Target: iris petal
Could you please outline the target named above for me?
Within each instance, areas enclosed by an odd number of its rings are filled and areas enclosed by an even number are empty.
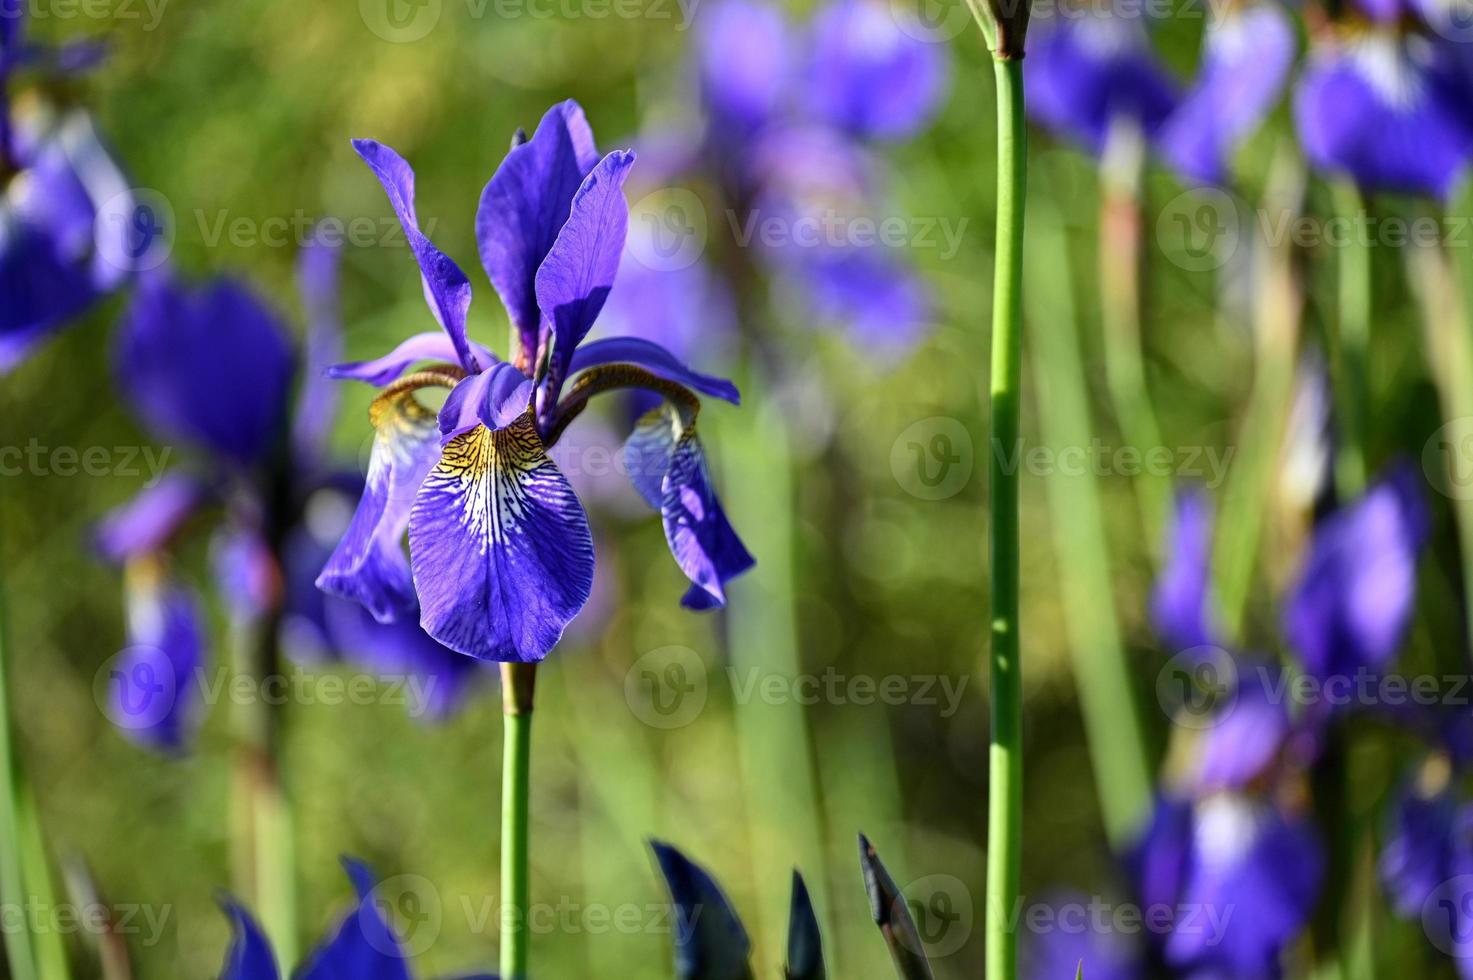
[[[494,429],[509,425],[528,406],[531,394],[531,381],[512,365],[502,362],[480,374],[464,379],[452,390],[439,414],[439,426],[444,443],[482,423]]]
[[[614,152],[605,157],[589,174],[573,199],[570,214],[536,276],[535,289],[538,306],[551,328],[552,351],[546,382],[550,402],[555,400],[566,377],[575,351],[594,323],[614,285],[627,234],[628,209],[622,187],[635,158],[633,152]]]
[[[198,603],[192,593],[180,586],[155,582],[133,591],[129,598],[128,623],[129,647],[119,656],[110,674],[110,717],[126,736],[142,746],[176,753],[185,749],[199,720],[200,701],[196,675],[202,664],[204,637]]]
[[[354,911],[346,918],[333,936],[310,955],[298,974],[298,980],[408,980],[410,976],[405,956],[390,924],[384,919],[380,901],[374,901],[375,878],[371,870],[360,862],[344,858],[343,863],[359,899]]]
[[[1210,603],[1212,516],[1210,504],[1205,494],[1198,489],[1187,489],[1177,495],[1173,517],[1167,532],[1164,567],[1152,590],[1151,615],[1157,632],[1165,642],[1180,651],[1216,642]]]
[[[592,541],[584,510],[568,482],[546,454],[530,409],[505,428],[476,427],[452,439],[425,481],[413,509],[410,525],[411,556],[422,607],[421,622],[428,633],[453,650],[487,660],[533,662],[543,659],[590,596],[594,563]]]
[[[182,471],[174,471],[165,475],[151,487],[147,487],[131,500],[108,513],[99,523],[94,533],[97,549],[107,560],[119,563],[160,550],[173,535],[206,501],[210,494],[209,488],[200,480]]]
[[[381,622],[389,622],[414,610],[416,603],[413,582],[401,543],[417,491],[437,457],[440,441],[435,413],[423,407],[408,391],[376,400],[371,415],[376,430],[364,491],[350,525],[317,580],[320,589],[359,602]]]
[[[466,336],[466,318],[471,299],[471,287],[464,273],[420,231],[414,203],[416,178],[408,163],[392,149],[374,140],[353,140],[353,147],[380,181],[402,226],[421,271],[425,296],[437,321],[448,335],[457,354],[457,361],[469,372],[474,373],[481,368]]]
[[[459,356],[452,341],[444,333],[430,332],[411,336],[387,354],[374,360],[333,365],[326,370],[327,377],[338,379],[358,380],[380,387],[390,384],[416,363],[426,361],[441,361],[458,362]],[[495,364],[498,360],[490,350],[471,341],[468,345],[483,365]]]
[[[537,351],[541,319],[535,285],[537,272],[569,217],[574,196],[599,160],[592,133],[580,106],[569,99],[547,111],[530,141],[513,148],[483,191],[475,224],[482,263],[519,333],[523,359],[531,359]]]
[[[259,925],[245,909],[234,901],[227,901],[223,904],[224,910],[231,921],[233,936],[232,944],[227,952],[226,961],[219,980],[278,980],[279,972],[270,946]]]
[[[736,404],[740,404],[740,396],[736,386],[729,381],[691,370],[662,345],[636,337],[616,337],[591,342],[578,348],[570,362],[570,373],[614,363],[627,363],[636,365],[665,380],[671,381],[698,392]]]

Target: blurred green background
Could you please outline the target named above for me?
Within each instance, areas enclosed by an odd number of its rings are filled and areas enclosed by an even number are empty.
[[[720,617],[685,614],[657,520],[590,503],[601,560],[617,581],[615,612],[572,633],[542,670],[534,752],[533,898],[572,916],[533,937],[538,976],[668,977],[669,924],[643,910],[665,898],[644,842],[652,835],[675,843],[719,876],[755,936],[760,974],[777,972],[791,866],[810,876],[826,927],[832,976],[852,980],[890,975],[882,942],[867,918],[853,838],[863,828],[901,883],[947,874],[970,906],[939,976],[980,974],[986,755],[985,385],[993,199],[991,69],[979,35],[969,29],[951,42],[953,93],[933,130],[886,153],[898,213],[969,221],[957,255],[914,254],[939,298],[934,331],[916,351],[883,365],[795,322],[782,323],[793,373],[819,406],[807,415],[773,409],[775,393],[746,387],[746,408],[712,407],[703,418],[723,494],[760,564],[733,589],[735,606],[765,629],[784,630],[783,575],[791,569],[796,650],[804,673],[944,678],[963,692],[954,714],[935,704],[818,703],[803,710],[814,753],[770,742],[794,716],[791,705],[742,704],[724,668]],[[230,272],[255,284],[297,329],[303,320],[292,279],[296,248],[211,238],[220,219],[387,218],[383,195],[348,144],[369,135],[398,148],[418,170],[420,221],[477,284],[471,335],[497,348],[508,326],[475,261],[475,202],[517,126],[531,128],[552,102],[578,98],[606,148],[688,95],[690,33],[673,3],[662,17],[593,17],[573,4],[544,18],[446,0],[435,28],[415,42],[393,44],[372,32],[358,4],[174,0],[147,31],[150,16],[35,20],[44,38],[104,32],[115,45],[106,68],[71,92],[89,104],[136,185],[160,191],[176,212],[175,264],[188,275]],[[217,705],[192,755],[172,761],[134,747],[113,729],[93,698],[96,672],[123,644],[121,579],[87,550],[88,525],[140,489],[143,477],[28,475],[0,480],[16,725],[54,859],[86,861],[108,901],[169,911],[160,941],[129,938],[138,977],[203,977],[218,969],[229,935],[214,900],[227,886],[229,719]],[[283,766],[296,809],[304,944],[340,915],[348,894],[337,855],[364,857],[383,875],[418,875],[434,883],[444,913],[433,941],[414,962],[419,976],[488,969],[494,964],[499,812],[500,712],[493,680],[449,723],[418,724],[397,705],[288,705]],[[1027,889],[1030,896],[1064,883],[1110,894],[1114,880],[1071,675],[1058,573],[1075,555],[1056,535],[1042,476],[1024,472]],[[1153,236],[1154,215],[1181,190],[1156,174],[1147,181],[1145,328],[1148,374],[1168,446],[1232,449],[1234,467],[1263,448],[1237,442],[1254,375],[1248,324],[1219,313],[1214,279],[1170,263]],[[108,360],[110,328],[124,305],[114,298],[52,343],[0,388],[0,446],[154,447],[114,397]],[[1030,288],[1074,297],[1077,323],[1029,322],[1029,329],[1076,330],[1084,353],[1094,433],[1117,445],[1100,366],[1094,166],[1042,137],[1034,143],[1035,189],[1060,220],[1069,261],[1030,266]],[[1372,462],[1420,449],[1439,422],[1397,256],[1378,253]],[[1090,598],[1118,612],[1153,752],[1168,726],[1153,691],[1162,656],[1143,617],[1154,545],[1143,533],[1128,476],[1101,478],[1112,593]],[[349,357],[373,357],[430,323],[403,247],[350,248],[343,283]],[[937,502],[911,495],[892,469],[892,449],[910,425],[938,416],[955,420],[970,437],[973,472],[958,493]],[[687,726],[667,730],[646,723],[626,684],[641,657],[674,645],[695,651],[708,668],[706,707]],[[761,501],[773,479],[724,453],[788,418],[796,463],[791,487],[792,555],[766,553]],[[1430,659],[1436,637],[1458,636],[1451,535],[1438,534],[1411,651]],[[1297,541],[1270,521],[1245,636],[1272,647],[1277,588],[1294,564]],[[820,848],[790,818],[758,805],[813,767]],[[370,389],[345,386],[336,441],[345,459],[366,460]],[[1369,804],[1390,783],[1395,743],[1368,747],[1354,767]],[[1248,198],[1260,192],[1286,120],[1281,117],[1245,153]],[[1194,64],[1200,21],[1166,23],[1162,50],[1183,73]],[[1305,334],[1315,338],[1334,282],[1308,254]],[[179,562],[190,581],[207,583],[207,542],[194,538]],[[1042,444],[1035,358],[1024,415],[1029,444]],[[596,910],[639,908],[637,929],[599,928]],[[213,608],[215,663],[223,662],[224,611]],[[743,771],[742,751],[766,746],[762,772]],[[80,944],[74,945],[79,976],[96,969]],[[1317,184],[1309,207],[1329,209]]]

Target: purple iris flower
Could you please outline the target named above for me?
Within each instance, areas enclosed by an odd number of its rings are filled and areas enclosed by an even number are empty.
[[[1145,905],[1195,909],[1193,916],[1175,921],[1160,947],[1165,963],[1191,976],[1202,975],[1235,978],[1270,978],[1282,975],[1279,961],[1282,951],[1306,926],[1317,900],[1324,864],[1322,849],[1310,824],[1266,802],[1237,793],[1220,793],[1196,802],[1162,799],[1134,859],[1140,898]]]
[[[1089,5],[1081,9],[1060,6],[1051,16],[1038,16],[1030,29],[1028,58],[1024,62],[1031,114],[1042,124],[1096,155],[1103,153],[1112,129],[1121,124],[1133,125],[1146,139],[1153,139],[1176,107],[1177,99],[1174,84],[1154,53],[1138,5]]]
[[[1446,199],[1473,158],[1473,86],[1457,44],[1442,44],[1424,36],[1384,24],[1372,26],[1339,25],[1316,40],[1295,96],[1295,116],[1301,139],[1311,163],[1326,172],[1350,178],[1365,189],[1418,193]]]
[[[25,4],[19,0],[0,0],[0,161],[0,297],[0,375],[14,368],[42,341],[120,283],[126,273],[125,254],[119,240],[129,230],[99,218],[99,213],[127,197],[128,185],[85,114],[77,110],[55,119],[41,111],[19,119],[12,114],[7,92],[12,78],[23,67],[66,73],[86,70],[96,59],[81,56],[95,45],[74,45],[54,50],[25,41]]]
[[[1455,876],[1473,871],[1473,806],[1458,797],[1443,778],[1442,785],[1424,786],[1416,782],[1402,786],[1393,801],[1385,846],[1379,860],[1380,877],[1393,909],[1400,917],[1415,920],[1421,916],[1426,902],[1442,884]]]
[[[383,914],[388,902],[375,892],[379,884],[371,869],[359,861],[345,858],[343,864],[357,896],[353,909],[291,975],[298,980],[410,980],[407,954],[392,922]],[[234,936],[220,975],[221,980],[280,980],[281,973],[266,936],[248,911],[231,899],[222,904],[230,920]],[[479,975],[480,980],[496,980],[488,975]]]
[[[1158,634],[1171,647],[1182,650],[1216,643],[1219,632],[1215,623],[1211,597],[1211,558],[1213,529],[1211,503],[1206,493],[1195,487],[1178,493],[1172,518],[1166,534],[1164,567],[1153,588],[1151,599],[1151,618]]]
[[[1315,530],[1305,564],[1287,598],[1283,627],[1285,636],[1307,670],[1319,677],[1354,676],[1361,670],[1379,671],[1388,665],[1404,637],[1414,605],[1418,557],[1427,537],[1429,517],[1412,472],[1400,468],[1370,488],[1361,499],[1327,517]]]
[[[151,570],[139,570],[130,575],[127,617],[128,647],[114,660],[109,679],[109,715],[124,735],[143,746],[167,753],[183,752],[202,718],[203,698],[197,675],[203,663],[204,647],[202,616],[197,598],[188,588],[167,581]]]
[[[754,564],[718,503],[695,427],[700,393],[737,403],[737,390],[728,382],[694,372],[657,343],[626,337],[582,343],[605,305],[625,246],[628,216],[622,188],[635,156],[623,150],[600,156],[581,108],[570,100],[549,110],[531,139],[514,147],[484,190],[476,224],[483,265],[511,318],[519,343],[514,361],[503,361],[465,335],[471,287],[463,272],[420,232],[414,205],[414,174],[397,152],[370,140],[355,141],[355,148],[384,187],[413,247],[430,310],[444,332],[416,335],[377,361],[338,366],[331,373],[384,387],[370,414],[377,432],[364,493],[352,523],[318,580],[323,589],[359,601],[383,623],[412,614],[416,601],[424,630],[451,649],[485,660],[533,662],[543,659],[590,596],[594,563],[591,535],[582,504],[546,452],[595,395],[620,388],[658,393],[665,402],[640,420],[626,447],[636,488],[662,515],[672,555],[692,583],[682,603],[698,609],[723,605],[725,583]],[[438,414],[421,406],[413,392],[429,385],[452,389]],[[426,360],[437,364],[404,377],[409,367]],[[401,543],[407,528],[411,560],[406,562]]]
[[[781,8],[756,0],[723,0],[704,9],[697,37],[697,66],[702,99],[711,116],[714,140],[724,143],[751,133],[767,124],[781,109],[791,90],[797,63],[796,44]]]
[[[906,34],[888,3],[871,0],[838,0],[818,12],[814,20],[809,80],[805,88],[809,111],[821,121],[860,138],[908,138],[927,125],[945,93],[947,68],[943,46]]]
[[[1288,14],[1272,0],[1231,8],[1207,30],[1200,76],[1161,129],[1158,138],[1160,152],[1169,165],[1186,180],[1206,184],[1226,184],[1230,155],[1259,125],[1278,102],[1294,62],[1297,41]]]

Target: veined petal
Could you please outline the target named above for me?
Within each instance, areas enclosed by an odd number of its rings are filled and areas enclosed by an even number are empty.
[[[244,907],[232,900],[227,900],[221,904],[231,922],[233,937],[219,980],[279,980],[279,973],[274,956],[267,940],[259,925]]]
[[[375,878],[368,866],[349,858],[343,858],[343,865],[353,883],[359,901],[354,910],[342,923],[334,935],[311,954],[300,970],[297,980],[410,980],[406,959],[392,927],[383,917],[382,903],[374,900]]]
[[[686,607],[699,610],[722,606],[725,602],[724,583],[751,568],[756,563],[731,526],[712,487],[706,461],[693,423],[671,406],[663,406],[642,417],[625,448],[625,462],[641,495],[660,510],[672,556],[693,584],[681,601]]]
[[[529,406],[532,382],[513,365],[502,362],[479,374],[464,379],[452,390],[439,414],[439,425],[443,443],[481,424],[497,430],[510,424]]]
[[[628,210],[622,187],[636,156],[632,152],[617,151],[606,156],[585,179],[573,200],[570,215],[536,274],[535,289],[538,306],[551,329],[544,341],[553,344],[546,382],[549,403],[555,402],[575,351],[592,326],[614,285],[627,234]]]
[[[504,304],[519,335],[522,358],[531,361],[539,346],[540,316],[535,285],[538,270],[568,219],[574,196],[599,159],[592,133],[580,106],[571,99],[549,109],[530,140],[512,148],[483,192],[475,224],[483,267]]]
[[[533,662],[543,659],[590,596],[594,561],[591,536],[583,508],[567,481],[546,454],[530,409],[508,426],[494,430],[481,425],[452,439],[425,481],[410,516],[410,543],[414,577],[422,605],[421,622],[427,632],[449,648],[487,660]]]
[[[700,393],[736,404],[740,404],[740,396],[736,386],[729,381],[692,370],[661,345],[637,337],[615,337],[591,342],[578,348],[571,359],[569,368],[570,374],[609,364],[628,363],[641,367],[658,377],[682,385]]]
[[[325,369],[328,378],[358,380],[380,387],[390,384],[416,363],[424,361],[445,361],[457,363],[460,358],[453,343],[444,333],[431,332],[413,335],[387,354],[374,360],[333,365]],[[499,359],[488,349],[474,342],[467,343],[483,365],[494,365]]]
[[[464,273],[420,231],[414,205],[415,189],[414,173],[406,161],[390,148],[373,140],[353,140],[353,147],[380,181],[401,224],[421,270],[425,296],[437,321],[448,335],[457,354],[457,360],[468,372],[475,373],[481,368],[466,335],[466,318],[471,299],[471,287]]]
[[[438,456],[440,442],[435,413],[423,407],[408,391],[378,399],[370,412],[376,431],[363,495],[347,531],[318,578],[318,588],[360,603],[382,623],[412,612],[417,604],[410,570],[402,549],[402,540],[417,491]]]

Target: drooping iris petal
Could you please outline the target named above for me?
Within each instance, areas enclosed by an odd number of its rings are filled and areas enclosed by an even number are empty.
[[[340,271],[341,249],[315,238],[306,245],[298,259],[297,279],[307,322],[304,360],[298,384],[298,394],[293,423],[293,447],[304,466],[315,465],[325,452],[338,399],[337,388],[325,372],[342,357],[342,328],[340,302]]]
[[[1068,980],[1075,977],[1082,964],[1083,975],[1090,980],[1143,980],[1147,976],[1136,930],[1114,929],[1109,921],[1091,917],[1088,912],[1092,902],[1097,903],[1099,899],[1073,892],[1046,895],[1039,904],[1053,913],[1054,927],[1039,931],[1025,951],[1023,975],[1028,980]],[[1076,917],[1073,910],[1083,913]]]
[[[1361,500],[1327,517],[1315,530],[1306,562],[1288,596],[1284,617],[1284,634],[1308,671],[1320,677],[1353,676],[1360,670],[1382,670],[1395,654],[1408,626],[1415,596],[1417,561],[1428,531],[1426,508],[1411,474],[1402,469],[1372,487]]]
[[[719,142],[736,141],[768,122],[791,90],[795,58],[789,28],[780,7],[758,0],[723,0],[702,10],[697,41],[698,72],[703,100],[712,117],[713,137]]]
[[[1380,30],[1361,35],[1324,41],[1315,46],[1296,92],[1294,108],[1300,137],[1310,161],[1324,171],[1351,178],[1368,190],[1400,191],[1448,197],[1473,156],[1473,97],[1457,74],[1454,52],[1423,39]]]
[[[1225,183],[1229,158],[1241,141],[1251,134],[1278,101],[1295,58],[1295,37],[1287,13],[1274,2],[1264,2],[1239,11],[1229,11],[1209,28],[1205,38],[1203,61],[1198,79],[1159,133],[1160,152],[1171,167],[1185,179],[1206,184]]]
[[[1425,903],[1436,889],[1455,874],[1457,851],[1455,836],[1461,824],[1467,826],[1467,812],[1445,788],[1425,795],[1417,786],[1405,786],[1400,789],[1391,807],[1387,839],[1379,859],[1379,875],[1394,911],[1402,918],[1415,920],[1421,916]]]
[[[512,148],[483,192],[475,224],[482,262],[489,278],[502,300],[520,337],[522,357],[530,362],[539,348],[540,314],[536,290],[536,276],[570,214],[574,197],[599,160],[593,136],[580,105],[570,99],[551,108],[544,116],[530,141]]]
[[[1191,858],[1179,907],[1218,910],[1220,919],[1216,929],[1199,922],[1193,929],[1180,919],[1164,945],[1167,962],[1183,968],[1219,968],[1233,976],[1269,977],[1278,975],[1281,952],[1307,925],[1317,897],[1324,865],[1323,850],[1309,825],[1272,807],[1238,795],[1218,793],[1196,806]],[[1234,910],[1230,916],[1220,914],[1229,908]]]
[[[480,374],[463,379],[451,392],[439,413],[439,428],[444,443],[482,423],[494,429],[508,425],[527,408],[530,400],[532,382],[511,364],[503,362],[494,365]]]
[[[676,975],[682,980],[739,980],[751,976],[749,964],[751,944],[743,924],[719,886],[709,873],[672,846],[659,841],[652,841],[651,846],[668,887],[675,909],[674,938]]]
[[[108,560],[117,563],[159,551],[186,521],[209,499],[211,492],[203,481],[185,472],[176,470],[165,474],[152,487],[147,487],[131,500],[108,513],[99,522],[94,532],[94,540],[99,553]]]
[[[622,188],[635,158],[633,152],[610,152],[588,175],[573,200],[569,217],[536,274],[535,289],[538,306],[551,329],[552,350],[546,382],[549,401],[555,401],[576,350],[595,322],[614,284],[627,235],[628,207]]]
[[[425,361],[447,361],[453,363],[458,362],[458,354],[450,338],[440,331],[411,336],[386,355],[374,360],[333,365],[326,369],[326,376],[333,379],[345,379],[362,381],[380,387],[388,385],[405,373],[414,364]],[[495,364],[499,360],[490,350],[474,342],[469,342],[469,346],[483,366]]]
[[[118,384],[142,419],[161,435],[195,443],[241,465],[258,462],[285,433],[287,395],[293,371],[292,354],[276,317],[248,289],[223,279],[198,287],[183,287],[161,273],[144,276],[119,332],[115,361]]]
[[[270,945],[259,925],[245,909],[234,901],[225,901],[223,907],[231,922],[233,938],[219,980],[278,980],[279,972]]]
[[[401,544],[416,494],[439,455],[440,440],[436,414],[422,406],[409,391],[375,400],[370,415],[376,431],[363,494],[349,527],[316,581],[323,590],[359,603],[381,622],[389,622],[412,612],[417,604],[411,573]]]
[[[1029,92],[1028,109],[1038,121],[1097,155],[1102,152],[1112,126],[1129,123],[1150,139],[1175,108],[1176,97],[1171,81],[1155,57],[1139,14],[1091,5],[1085,10],[1061,10],[1050,16],[1036,18],[1029,32],[1029,53],[1023,64]]]
[[[453,438],[426,479],[414,505],[410,523],[410,546],[415,581],[421,602],[421,622],[427,632],[449,648],[486,660],[534,662],[543,658],[590,596],[593,568],[592,540],[584,510],[566,479],[547,456],[530,409],[505,428],[494,430],[481,426]]]
[[[1284,699],[1287,682],[1278,666],[1248,660],[1238,663],[1235,692],[1222,714],[1212,726],[1203,731],[1194,776],[1195,789],[1200,793],[1243,788],[1265,771],[1277,756],[1289,734],[1290,721]]]
[[[859,137],[899,138],[914,134],[928,124],[943,95],[946,70],[944,46],[921,40],[902,31],[893,11],[886,4],[863,0],[837,0],[818,13],[814,25],[809,82],[805,89],[809,107],[820,120]]]
[[[437,321],[450,338],[457,355],[457,362],[469,372],[474,373],[481,367],[466,336],[466,318],[471,299],[471,284],[457,264],[437,248],[419,229],[415,206],[415,176],[408,163],[391,148],[372,140],[353,140],[353,147],[379,180],[402,226],[421,271],[425,297]]]
[[[1214,643],[1217,633],[1213,618],[1210,593],[1212,533],[1212,515],[1210,501],[1203,491],[1193,488],[1178,492],[1164,547],[1164,566],[1153,588],[1151,600],[1151,615],[1156,631],[1169,646],[1179,651]]]
[[[375,876],[367,866],[350,858],[343,858],[343,865],[353,883],[358,900],[353,912],[347,916],[334,934],[310,955],[296,975],[299,980],[410,980],[406,959],[392,926],[384,919],[380,901],[374,901]]]
[[[124,735],[140,745],[166,752],[184,751],[200,720],[201,696],[197,674],[202,665],[204,638],[198,601],[187,589],[174,584],[151,581],[142,586],[130,588],[128,607],[128,647],[119,655],[110,671],[110,717]]]
[[[625,447],[625,462],[637,491],[661,511],[668,544],[677,563],[692,583],[681,604],[699,610],[725,605],[724,583],[751,568],[756,563],[735,533],[714,492],[702,448],[693,425],[685,423],[676,410],[661,406],[640,420]]]
[[[700,393],[736,404],[740,404],[740,396],[736,386],[729,381],[692,370],[665,348],[654,342],[635,337],[616,337],[591,342],[578,348],[570,361],[570,374],[609,364],[624,363],[636,365],[665,380],[671,381]]]

